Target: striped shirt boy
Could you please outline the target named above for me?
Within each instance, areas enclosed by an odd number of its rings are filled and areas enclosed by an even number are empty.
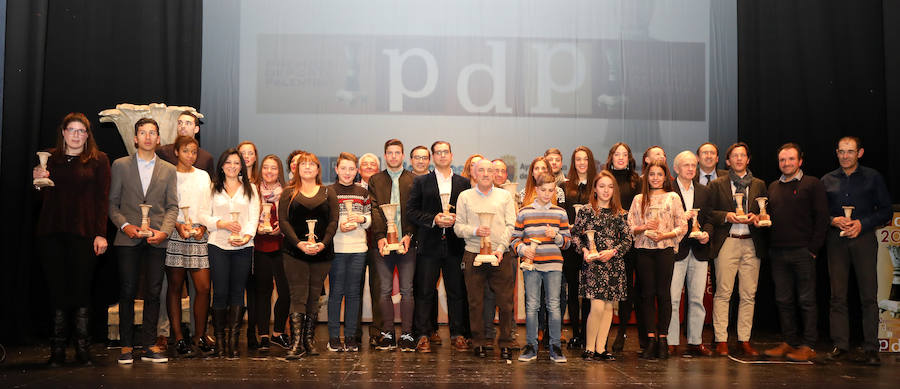
[[[547,272],[552,271],[562,271],[563,261],[561,250],[568,248],[571,243],[571,238],[568,221],[568,217],[564,209],[549,202],[542,205],[535,202],[520,209],[512,234],[513,240],[511,245],[519,256],[523,256],[524,251],[530,244],[530,239],[534,238],[540,241],[537,247],[533,262],[535,266],[535,271]],[[546,237],[547,228],[557,228],[558,232],[553,239]]]

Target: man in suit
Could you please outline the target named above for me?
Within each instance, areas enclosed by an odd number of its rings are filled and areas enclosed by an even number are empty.
[[[702,342],[702,333],[706,312],[703,301],[707,283],[709,252],[709,240],[714,228],[708,219],[711,205],[711,196],[708,188],[695,182],[697,167],[697,157],[690,151],[686,150],[678,154],[673,160],[673,168],[677,176],[674,190],[680,196],[686,213],[689,234],[680,241],[679,249],[676,253],[671,287],[672,305],[672,314],[668,335],[669,354],[675,354],[680,343],[680,324],[679,313],[681,297],[686,282],[687,337],[688,348],[685,355],[694,356],[709,356],[713,354]],[[691,237],[690,233],[694,227],[694,211],[699,208],[697,218],[700,235]]]
[[[719,161],[719,151],[716,144],[709,142],[705,142],[698,147],[697,152],[699,170],[694,178],[694,182],[706,186],[712,181],[719,177],[728,175],[728,170],[718,169],[717,165]]]
[[[713,309],[713,321],[716,346],[715,353],[720,356],[728,356],[728,343],[729,303],[732,296],[736,275],[739,279],[739,294],[740,298],[737,322],[737,335],[739,346],[739,354],[748,357],[756,357],[760,355],[749,343],[752,327],[756,294],[760,264],[760,257],[765,251],[766,246],[762,230],[753,225],[758,219],[759,207],[755,198],[766,196],[766,187],[763,181],[754,177],[748,168],[750,157],[749,146],[742,141],[730,146],[725,154],[730,170],[728,174],[713,180],[709,187],[713,199],[710,220],[714,227],[709,256],[715,258],[716,285]],[[745,215],[738,215],[735,198],[735,192],[743,194],[742,205]]]
[[[188,136],[195,138],[200,126],[200,120],[194,112],[190,111],[183,111],[177,119],[177,131],[178,135]],[[201,169],[207,172],[211,177],[214,176],[215,162],[212,155],[207,151],[198,147],[197,154],[197,158],[193,166]],[[174,150],[174,144],[168,144],[157,148],[156,153],[160,158],[174,165],[178,165]]]
[[[142,339],[145,352],[141,360],[153,362],[168,362],[160,347],[154,345],[156,337],[162,279],[164,272],[165,251],[168,243],[168,237],[172,232],[178,212],[176,169],[173,165],[158,158],[154,152],[159,143],[159,128],[155,120],[146,118],[136,122],[134,142],[138,145],[136,154],[118,159],[112,164],[109,209],[109,217],[119,230],[114,241],[118,259],[120,283],[119,308],[119,328],[122,347],[118,364],[132,364],[134,302],[142,266],[147,285],[144,297]],[[141,203],[152,206],[149,211],[149,237],[142,237],[141,224],[142,220]]]
[[[436,141],[431,146],[435,170],[425,175],[416,177],[411,188],[407,205],[407,215],[411,223],[418,227],[417,239],[416,290],[415,326],[419,334],[417,350],[421,352],[430,352],[430,337],[436,330],[430,316],[434,307],[438,277],[443,273],[443,281],[446,292],[451,341],[457,348],[468,349],[468,344],[466,339],[469,335],[468,310],[465,286],[460,265],[465,243],[454,234],[453,227],[455,220],[455,213],[443,213],[441,195],[450,194],[449,204],[455,207],[459,193],[470,188],[470,181],[451,171],[452,156],[451,145],[445,141]]]
[[[403,169],[404,150],[402,142],[396,139],[390,139],[384,145],[384,160],[388,168],[371,176],[369,180],[369,189],[372,205],[372,223],[373,235],[378,247],[375,263],[380,281],[380,300],[383,323],[381,339],[375,349],[392,350],[399,346],[401,351],[415,352],[416,342],[412,332],[414,306],[413,285],[415,269],[415,251],[411,246],[411,241],[415,231],[415,225],[408,220],[407,213],[408,198],[415,174]],[[402,332],[399,342],[394,332],[394,305],[391,297],[393,282],[393,276],[395,267],[398,273],[401,298],[400,307],[401,312]],[[386,251],[387,239],[387,218],[395,219],[398,236],[403,248],[390,252]],[[384,204],[399,204],[395,215],[385,215],[380,206]]]

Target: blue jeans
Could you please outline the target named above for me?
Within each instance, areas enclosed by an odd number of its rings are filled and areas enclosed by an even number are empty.
[[[562,271],[543,272],[539,271],[523,271],[526,304],[526,338],[527,344],[537,347],[538,313],[540,307],[541,287],[542,282],[545,294],[549,317],[548,321],[550,341],[550,345],[560,347],[560,337],[562,320],[560,306],[560,292],[562,281]]]
[[[668,344],[675,346],[680,345],[680,316],[679,312],[682,292],[687,282],[686,294],[687,300],[685,307],[687,311],[686,320],[686,329],[687,345],[700,345],[702,341],[702,334],[706,311],[703,303],[703,299],[707,284],[708,261],[698,261],[691,252],[682,261],[675,261],[671,286],[672,313],[668,331]]]
[[[340,334],[341,305],[343,300],[347,300],[344,309],[345,336],[354,336],[359,323],[359,307],[361,303],[361,285],[366,259],[366,252],[360,253],[336,253],[329,272],[329,284],[330,288],[327,308],[328,314],[328,330],[330,338],[338,338]]]
[[[224,309],[228,306],[243,306],[245,289],[251,270],[252,247],[247,247],[235,250],[225,250],[210,244],[208,248],[213,295],[212,309]]]

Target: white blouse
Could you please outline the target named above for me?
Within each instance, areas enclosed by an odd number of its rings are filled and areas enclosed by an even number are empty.
[[[210,215],[211,182],[207,172],[198,168],[194,168],[192,172],[187,173],[181,172],[177,172],[177,189],[179,209],[177,220],[178,223],[184,223],[185,219],[182,207],[188,206],[188,215],[193,223],[202,223],[200,215]]]
[[[211,212],[206,215],[201,222],[207,227],[210,233],[208,243],[224,250],[235,250],[254,246],[253,238],[256,234],[260,212],[260,202],[255,185],[251,184],[252,192],[249,199],[244,195],[243,185],[239,186],[233,197],[228,195],[227,191],[214,192],[211,197]],[[244,246],[233,246],[229,243],[230,231],[226,229],[218,229],[216,225],[219,220],[230,221],[232,211],[240,212],[238,222],[241,226],[241,236],[250,235],[251,239]]]

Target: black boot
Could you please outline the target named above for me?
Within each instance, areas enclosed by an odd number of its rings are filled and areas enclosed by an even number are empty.
[[[303,315],[299,313],[293,312],[290,313],[291,329],[291,344],[286,356],[286,359],[291,360],[299,359],[307,354],[307,351],[302,340],[304,333],[305,326],[303,324]]]
[[[617,334],[613,343],[612,347],[612,351],[617,353],[623,351],[626,337],[627,337],[626,332],[624,325],[620,325],[618,329]]]
[[[644,349],[642,355],[641,353],[641,358],[648,359],[657,359],[658,349],[659,345],[656,337],[648,337],[647,345]]]
[[[665,360],[663,359],[668,359],[669,355],[668,348],[667,337],[658,337],[658,348],[657,355],[658,359]]]
[[[228,338],[226,335],[226,315],[227,311],[224,309],[216,309],[212,309],[213,319],[213,330],[215,338],[215,347],[212,356],[215,357],[226,357]]]
[[[230,329],[230,335],[228,335],[230,347],[229,352],[226,356],[228,358],[239,358],[240,356],[239,348],[241,328],[243,323],[243,308],[239,306],[228,306],[228,326]]]
[[[313,315],[307,314],[303,315],[304,319],[303,342],[309,356],[314,356],[320,355],[316,347],[315,330],[316,322]]]
[[[53,330],[50,339],[50,345],[51,355],[48,364],[52,367],[61,367],[65,361],[66,355],[67,331],[67,321],[66,312],[60,309],[54,310],[53,321]]]
[[[87,307],[80,307],[75,310],[75,331],[76,359],[78,363],[87,366],[93,365],[90,355],[89,317],[89,312]]]

